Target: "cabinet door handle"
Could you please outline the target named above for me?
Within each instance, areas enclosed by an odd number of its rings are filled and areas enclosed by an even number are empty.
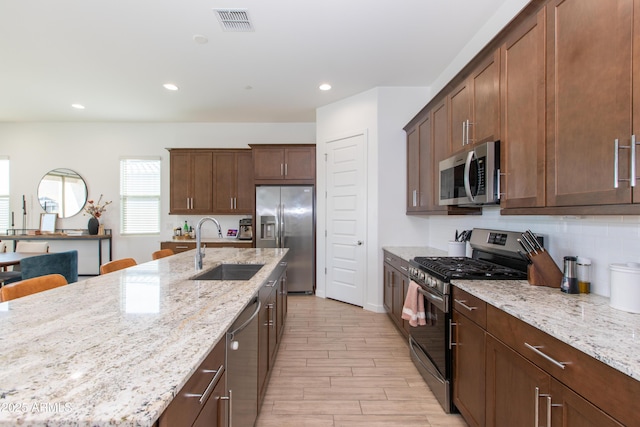
[[[224,372],[224,365],[220,365],[220,367],[216,370],[204,370],[205,373],[210,373],[215,372],[214,376],[202,394],[194,394],[188,393],[184,395],[187,397],[198,397],[201,405],[205,402],[210,394],[213,390],[220,377]]]
[[[454,301],[469,311],[472,311],[477,309],[477,307],[472,307],[465,304],[466,302],[466,300],[462,300],[454,299]]]
[[[228,401],[228,420],[229,424],[227,425],[231,426],[232,424],[232,391],[230,388],[228,391],[228,396],[222,396],[220,397],[220,401]]]
[[[288,174],[288,165],[286,162],[284,165],[284,172],[285,170],[284,175],[287,176]]]
[[[465,136],[466,128],[466,124],[463,120],[462,125],[462,146],[466,145],[465,144]]]
[[[449,349],[452,349],[452,347],[457,345],[457,343],[454,343],[452,337],[452,330],[453,326],[457,326],[457,323],[454,323],[451,319],[449,322]]]
[[[416,207],[417,205],[417,190],[413,190],[413,207]]]
[[[542,346],[535,346],[528,344],[530,343],[525,342],[524,345],[542,357],[547,360],[561,369],[565,369],[565,366],[570,363],[568,362],[560,362],[554,359],[538,349],[545,348]]]
[[[280,175],[283,176],[284,174],[284,166],[281,162],[280,167]]]
[[[630,170],[630,183],[631,187],[635,187],[636,185],[636,140],[635,135],[631,135],[631,142],[630,147],[631,151]]]
[[[189,198],[186,198],[186,209],[190,209],[190,207]]]

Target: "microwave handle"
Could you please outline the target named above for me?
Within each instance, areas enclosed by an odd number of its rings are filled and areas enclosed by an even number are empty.
[[[467,153],[467,158],[465,163],[464,176],[464,185],[467,196],[471,201],[471,202],[475,202],[475,196],[471,193],[469,173],[470,173],[471,163],[475,154],[473,150]]]

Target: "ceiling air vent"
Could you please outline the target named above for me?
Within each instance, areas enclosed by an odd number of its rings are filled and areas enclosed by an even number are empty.
[[[253,25],[250,21],[248,13],[246,9],[212,9],[216,12],[217,18],[221,25],[224,31],[243,32],[250,32],[254,31]]]

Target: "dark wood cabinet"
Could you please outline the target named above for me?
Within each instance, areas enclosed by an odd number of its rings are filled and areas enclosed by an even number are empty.
[[[420,214],[433,212],[438,207],[437,203],[438,197],[434,180],[438,176],[436,159],[434,156],[434,145],[432,127],[432,112],[427,112],[422,119],[412,130],[407,132],[407,214]]]
[[[544,41],[545,15],[543,9],[524,22],[507,37],[501,48],[501,59],[502,69],[501,78],[502,100],[501,104],[502,120],[501,162],[502,183],[501,208],[545,207],[545,50]]]
[[[213,153],[209,150],[177,150],[171,149],[170,154],[170,214],[204,214],[212,212],[213,206]]]
[[[196,245],[195,239],[188,241],[169,241],[161,242],[160,249],[170,249],[177,253],[184,252],[190,250],[195,249]],[[252,248],[252,241],[234,241],[229,243],[206,242],[202,244],[206,248]]]
[[[226,373],[224,373],[214,388],[193,425],[193,427],[227,427],[227,412],[228,404],[226,388]]]
[[[614,149],[615,139],[621,146],[629,146],[632,134],[632,117],[638,113],[632,111],[632,53],[633,21],[634,9],[633,0],[552,0],[547,6],[547,140],[547,206],[564,206],[626,204],[632,202],[632,192],[628,181],[620,181],[617,189],[614,185],[614,160],[617,154],[619,161],[618,173],[621,179],[629,179],[630,149]]]
[[[226,214],[252,214],[254,209],[253,163],[251,150],[216,150],[213,157],[214,169],[214,202],[213,213]]]
[[[542,402],[542,395],[550,395],[550,376],[545,372],[490,335],[487,335],[486,344],[486,426],[514,426],[541,425],[539,420],[535,424],[536,414],[544,416],[544,411],[540,410]]]
[[[633,409],[636,396],[640,395],[640,382],[610,367],[586,354],[507,313],[454,286],[452,290],[453,306],[453,401],[469,426],[518,426],[522,425],[603,426],[637,425],[637,415]],[[618,390],[613,393],[603,393],[602,390]]]
[[[449,93],[449,153],[459,152],[468,146],[483,142],[500,140],[500,53],[497,49],[493,54],[488,56],[475,68],[467,79],[462,82]]]
[[[284,269],[281,275],[273,279],[270,278],[262,287],[259,292],[259,296],[261,307],[259,314],[258,355],[258,401],[260,405],[264,397],[267,387],[268,379],[274,364],[277,351],[280,341],[280,337],[283,331],[286,317],[287,305],[286,264],[283,264]]]
[[[383,298],[383,304],[387,312],[398,328],[404,335],[408,337],[408,326],[405,329],[405,323],[408,325],[408,321],[403,320],[401,317],[409,281],[408,272],[408,262],[387,251],[383,251],[384,257],[383,271],[384,275]]]
[[[170,149],[170,214],[252,214],[254,209],[253,160],[251,150],[215,149]]]
[[[551,407],[551,421],[547,425],[570,427],[621,427],[623,426],[594,405],[556,380],[551,379],[551,395],[541,403],[541,413],[547,413],[550,405]]]
[[[485,339],[486,317],[486,303],[455,287],[452,290],[453,306],[452,324],[453,336],[452,340],[453,354],[453,399],[456,406],[471,427],[485,426]]]
[[[183,387],[176,395],[158,420],[159,427],[205,426],[226,426],[226,420],[228,407],[225,401],[226,391],[226,376],[225,364],[226,340],[224,336],[216,345],[197,370],[187,381]]]
[[[315,145],[310,145],[306,144],[302,145],[290,145],[284,144],[282,145],[251,145],[253,157],[254,178],[256,182],[269,183],[287,182],[288,183],[315,183],[316,161]]]

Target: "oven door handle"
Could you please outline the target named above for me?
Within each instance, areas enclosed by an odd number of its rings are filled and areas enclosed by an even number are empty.
[[[437,296],[418,287],[418,293],[424,296],[427,300],[433,304],[441,311],[445,313],[449,313],[448,302],[448,297],[446,296],[441,297]]]

